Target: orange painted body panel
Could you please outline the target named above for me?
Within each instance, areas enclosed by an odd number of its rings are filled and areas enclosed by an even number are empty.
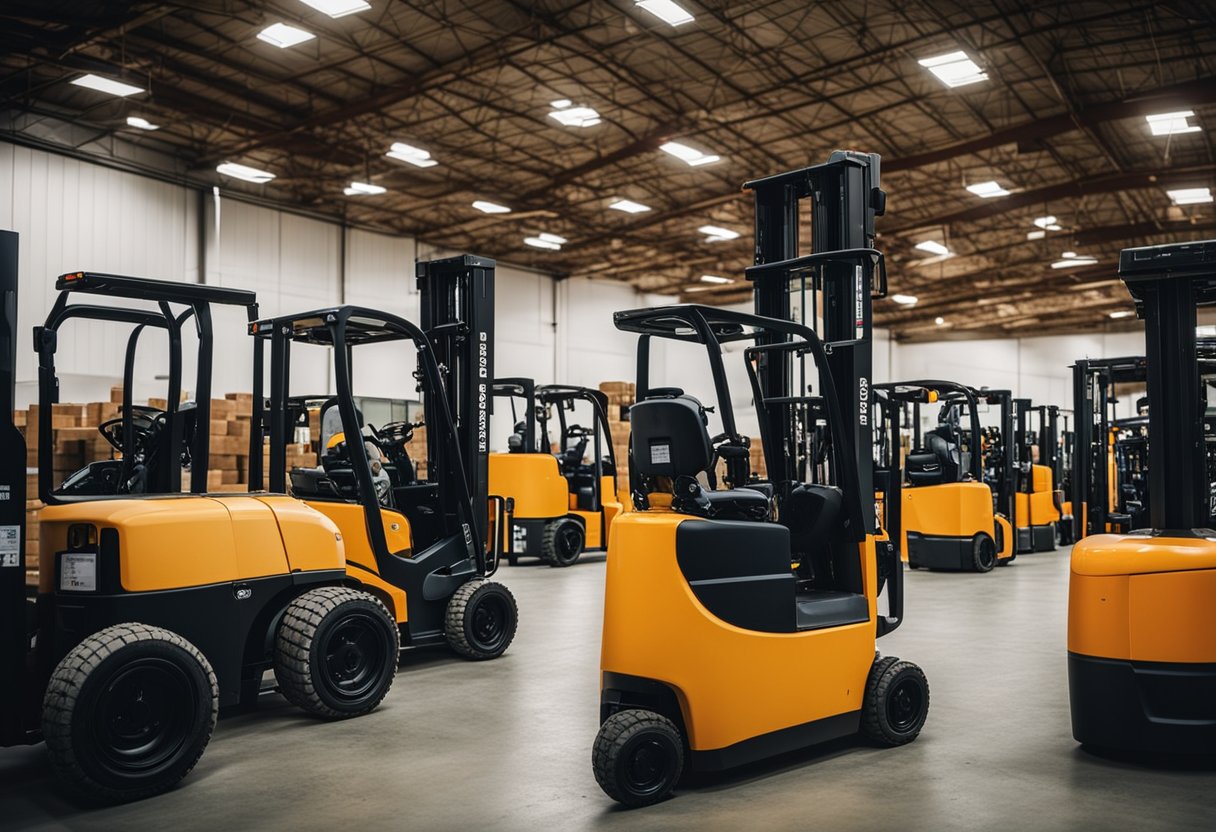
[[[695,597],[676,562],[676,528],[689,516],[655,510],[623,514],[613,525],[607,568],[601,670],[659,680],[675,689],[693,751],[715,750],[773,731],[859,710],[875,647],[876,568],[873,537],[859,547],[870,616],[869,622],[801,633],[767,633],[742,629],[715,617]]]
[[[907,531],[926,535],[969,539],[981,531],[995,537],[997,518],[993,515],[992,491],[985,483],[971,481],[907,487],[902,488],[902,522],[901,557],[907,562]],[[1005,559],[1012,555],[1012,535],[1006,531],[998,558]]]
[[[1028,525],[1035,526],[1042,526],[1060,521],[1060,513],[1055,504],[1055,495],[1052,472],[1048,466],[1038,465],[1032,465],[1032,481],[1034,492],[1028,496]],[[1024,516],[1019,514],[1019,521]]]
[[[561,475],[557,459],[550,454],[534,453],[521,453],[515,454],[493,453],[489,455],[489,494],[514,499],[515,506],[514,517],[522,519],[555,518],[566,515],[570,509],[570,494],[567,480]]]
[[[1211,603],[1216,594],[1216,541],[1204,539],[1111,535],[1092,535],[1074,545],[1070,581],[1068,651],[1103,658],[1155,662],[1216,663],[1216,629],[1211,622]]]
[[[291,571],[309,571],[323,569],[341,569],[345,567],[347,547],[346,542],[339,534],[338,527],[323,513],[316,510],[308,503],[282,495],[260,495],[255,498],[273,510],[278,523]]]

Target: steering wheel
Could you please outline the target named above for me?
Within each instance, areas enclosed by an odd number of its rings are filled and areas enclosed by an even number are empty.
[[[123,448],[123,417],[112,419],[99,425],[98,430],[113,447],[125,456],[133,455],[140,450],[146,450],[150,440],[164,423],[166,411],[146,406],[135,405],[131,406],[131,418],[136,448],[128,449]]]
[[[422,426],[422,422],[411,423],[405,421],[389,422],[378,429],[373,427],[372,432],[377,440],[384,445],[391,447],[402,446],[411,440],[415,429]]]
[[[577,424],[572,424],[567,427],[566,433],[568,437],[579,438],[586,437],[590,437],[592,433],[591,429],[582,426]]]

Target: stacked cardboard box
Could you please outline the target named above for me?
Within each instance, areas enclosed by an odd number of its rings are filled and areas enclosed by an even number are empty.
[[[636,387],[633,382],[607,381],[600,384],[598,389],[608,397],[608,410],[607,417],[617,468],[617,481],[619,487],[627,490],[629,485],[629,471],[628,467],[630,427],[628,419],[629,408],[635,403]]]
[[[418,480],[425,479],[427,475],[427,461],[428,457],[427,444],[427,431],[425,425],[415,429],[411,438],[405,445],[406,451],[415,468],[415,475]]]

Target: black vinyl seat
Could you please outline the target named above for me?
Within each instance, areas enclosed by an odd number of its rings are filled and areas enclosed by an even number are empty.
[[[909,482],[914,485],[929,485],[955,482],[959,482],[961,466],[961,452],[956,438],[948,428],[939,427],[925,435],[926,448],[914,450],[907,455],[905,465]]]
[[[770,499],[761,490],[740,488],[719,491],[706,489],[696,479],[697,475],[710,469],[714,456],[704,408],[696,398],[680,393],[665,391],[635,404],[630,408],[631,442],[634,466],[642,476],[671,478],[673,491],[673,508],[678,511],[708,518],[742,520],[765,520],[769,517]]]

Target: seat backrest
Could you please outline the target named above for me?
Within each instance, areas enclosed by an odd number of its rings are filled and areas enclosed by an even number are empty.
[[[713,453],[707,426],[707,418],[700,402],[692,396],[678,395],[669,397],[650,397],[633,405],[630,410],[632,465],[643,476],[693,477],[709,468]]]
[[[320,410],[320,442],[319,447],[322,454],[329,445],[329,441],[334,434],[344,432],[337,397],[331,397],[322,404]],[[360,409],[356,407],[357,420],[360,427],[364,426],[363,414]]]
[[[507,441],[509,453],[522,453],[529,452],[532,450],[526,448],[526,441],[527,423],[523,421],[519,421],[514,425],[512,434],[510,434]]]
[[[834,532],[843,504],[843,492],[839,487],[813,484],[799,484],[793,488],[783,503],[779,520],[790,530],[791,548],[794,553],[806,553],[815,542],[821,544]]]

